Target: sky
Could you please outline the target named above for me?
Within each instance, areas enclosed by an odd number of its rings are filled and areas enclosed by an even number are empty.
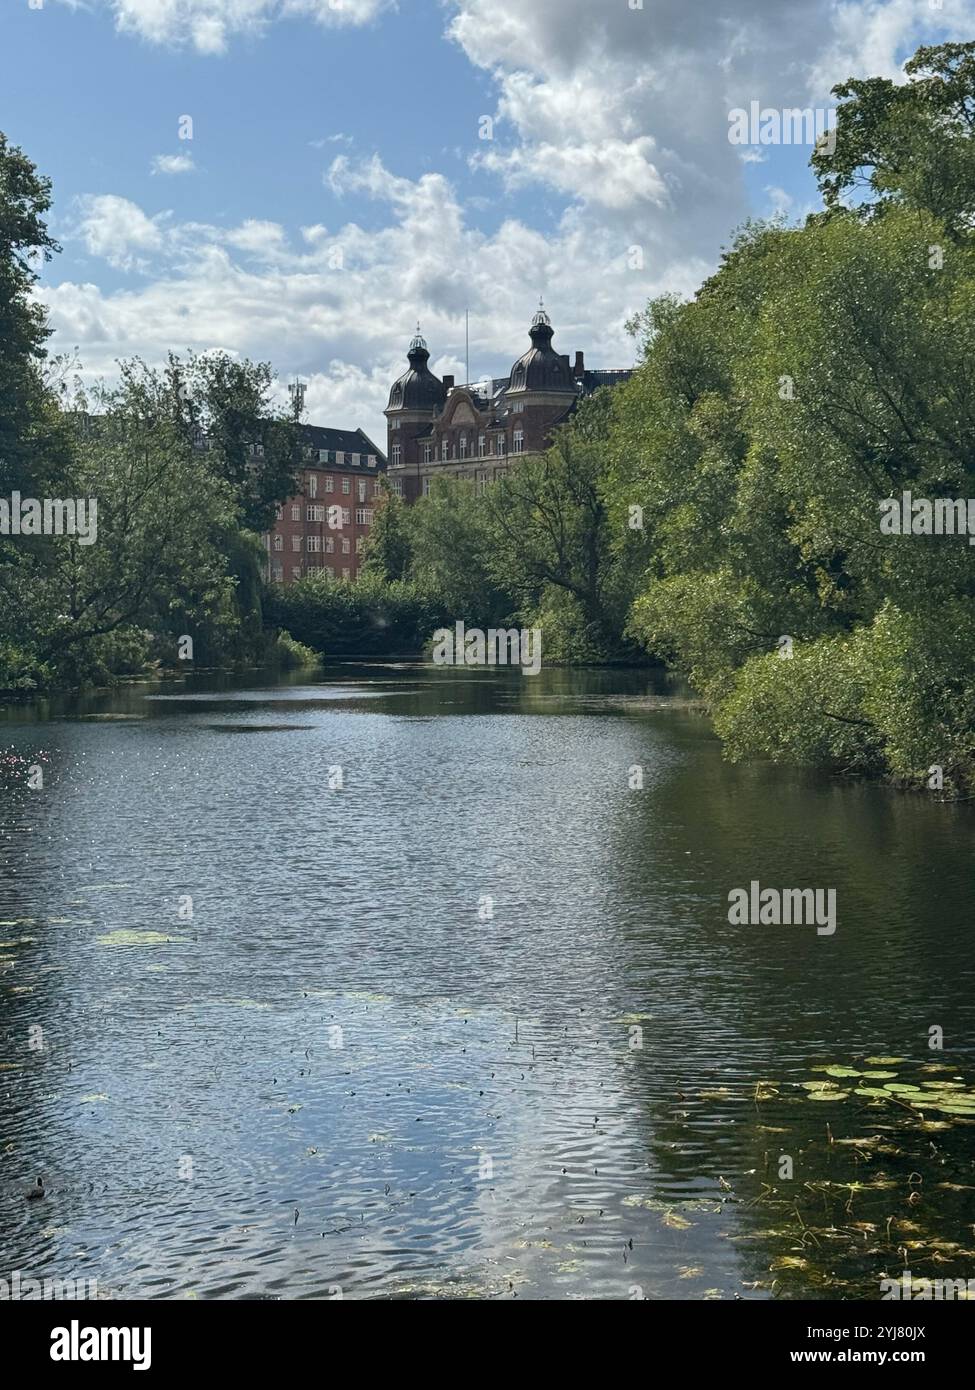
[[[2,0],[0,11],[0,127],[53,181],[52,231],[64,249],[43,272],[38,289],[54,326],[53,351],[77,353],[85,378],[112,378],[116,360],[137,354],[156,363],[170,350],[221,350],[273,363],[283,389],[297,375],[307,383],[307,419],[316,424],[363,429],[384,448],[383,408],[418,320],[430,348],[432,369],[465,380],[465,312],[470,314],[470,378],[505,374],[528,345],[527,327],[541,297],[553,321],[556,348],[601,368],[630,366],[635,354],[625,321],[661,291],[692,295],[744,219],[779,214],[794,220],[819,205],[806,145],[733,145],[728,114],[737,108],[831,107],[830,87],[851,76],[885,75],[895,81],[918,44],[975,38],[974,0],[340,0]]]

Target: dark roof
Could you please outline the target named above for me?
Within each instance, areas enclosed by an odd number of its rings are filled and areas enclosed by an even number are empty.
[[[530,330],[531,347],[514,364],[511,371],[508,394],[533,391],[570,393],[576,390],[568,358],[555,352],[552,343],[554,331],[547,314],[541,307],[534,317]]]
[[[613,387],[629,379],[633,374],[635,369],[609,369],[585,370],[583,378],[585,394],[589,394],[599,388],[605,386]]]
[[[387,408],[391,410],[408,410],[439,411],[445,403],[447,392],[443,382],[430,371],[427,365],[429,354],[425,342],[418,332],[412,341],[408,352],[409,370],[396,380],[391,388]]]
[[[315,449],[342,452],[347,456],[344,466],[368,468],[367,455],[374,455],[378,463],[372,467],[386,466],[386,456],[360,428],[352,431],[314,425],[302,424],[299,428],[301,446]],[[360,460],[359,465],[354,465],[348,455],[359,454]]]

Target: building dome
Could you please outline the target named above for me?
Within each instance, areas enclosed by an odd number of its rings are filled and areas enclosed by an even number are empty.
[[[510,376],[509,393],[525,391],[558,392],[574,394],[574,384],[567,360],[556,353],[552,346],[553,330],[550,318],[540,301],[538,309],[533,317],[529,333],[532,346],[513,365]]]
[[[390,392],[388,410],[440,411],[446,400],[446,389],[441,381],[428,369],[429,352],[417,324],[417,330],[410,344],[408,353],[409,369],[393,385]]]

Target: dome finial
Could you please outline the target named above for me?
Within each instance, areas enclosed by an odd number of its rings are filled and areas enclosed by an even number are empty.
[[[410,344],[409,351],[412,352],[417,349],[427,349],[427,344],[420,331],[420,325],[418,320],[416,326],[415,334]]]
[[[545,310],[542,297],[540,295],[539,302],[539,306],[533,317],[531,327],[534,328],[541,325],[551,327],[551,319]]]

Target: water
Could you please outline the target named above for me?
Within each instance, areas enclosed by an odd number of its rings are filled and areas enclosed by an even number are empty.
[[[854,1095],[821,1105],[800,1084],[828,1064],[878,1070],[864,1056],[902,1057],[887,1069],[908,1085],[936,1079],[972,1088],[971,808],[779,768],[727,766],[707,722],[654,673],[543,671],[539,677],[400,666],[338,667],[310,683],[139,685],[114,695],[7,707],[0,715],[0,1276],[96,1278],[103,1297],[215,1297],[878,1298],[881,1275],[975,1276],[975,1121]],[[839,927],[831,938],[810,927],[730,927],[727,892],[754,879],[765,885],[836,887]],[[48,1195],[28,1203],[23,1192],[40,1172]],[[44,788],[26,787],[28,765],[43,767]],[[944,1051],[929,1048],[929,1028],[943,1028]]]

